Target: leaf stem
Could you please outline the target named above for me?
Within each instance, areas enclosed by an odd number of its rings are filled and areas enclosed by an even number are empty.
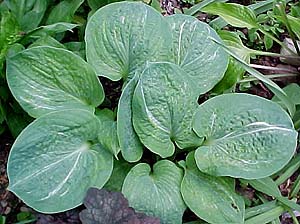
[[[283,20],[283,24],[284,23],[291,38],[295,47],[297,53],[299,57],[300,56],[300,52],[298,44],[296,40],[296,38],[294,32],[293,32],[289,22],[287,16],[285,12],[285,7],[282,6],[285,6],[281,3],[277,3],[275,7],[277,7],[280,14]]]
[[[265,75],[267,78],[272,79],[287,77],[295,77],[299,75],[296,74],[288,73],[286,74],[279,74]],[[246,78],[245,78],[239,81],[238,83],[243,83],[255,81],[260,80],[255,77],[248,77]]]
[[[287,207],[288,212],[291,216],[294,224],[299,224],[298,220],[294,213],[292,209],[288,208]]]
[[[295,181],[292,188],[290,195],[290,198],[292,198],[296,197],[300,189],[300,174]]]
[[[299,154],[295,156],[291,161],[285,168],[285,169],[281,175],[275,180],[275,182],[277,185],[281,185],[283,183],[289,178],[293,175],[292,174],[298,170],[300,166],[300,154]]]
[[[264,30],[263,27],[259,26],[258,29],[258,30],[266,36],[267,36],[272,39],[272,40],[278,44],[282,47],[286,49],[288,51],[293,55],[295,55],[295,52],[289,48],[283,43],[278,39],[269,33]]]
[[[262,56],[278,57],[281,57],[281,55],[277,53],[269,52],[262,51],[256,50],[252,50],[251,48],[251,54]]]

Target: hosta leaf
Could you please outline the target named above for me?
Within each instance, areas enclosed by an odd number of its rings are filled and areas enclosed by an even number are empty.
[[[121,152],[125,160],[129,162],[135,162],[141,159],[143,152],[143,146],[138,137],[133,127],[132,120],[132,100],[135,88],[137,84],[138,80],[138,75],[131,79],[129,83],[127,84],[123,90],[119,101],[117,115],[117,131]]]
[[[112,110],[104,109],[102,110],[97,110],[95,114],[100,122],[101,129],[100,127],[99,129],[98,140],[101,145],[106,149],[108,150],[117,157],[118,152],[119,154],[120,149],[117,134],[117,124],[115,120],[115,116]]]
[[[81,204],[88,188],[93,186],[101,188],[110,177],[113,167],[112,154],[102,148],[100,144],[96,143],[100,124],[97,118],[91,113],[85,110],[67,110],[50,113],[39,118],[30,125],[19,135],[12,148],[9,158],[8,165],[9,189],[13,192],[28,205],[38,211],[45,213],[55,213],[71,209]]]
[[[220,16],[222,18],[228,23],[233,26],[238,27],[244,28],[245,27],[250,29],[253,28],[257,28],[258,26],[258,22],[257,24],[255,13],[250,9],[245,6],[239,4],[233,3],[226,3],[217,2],[210,4],[201,9],[201,11],[212,14]]]
[[[4,2],[15,16],[23,31],[28,31],[33,29],[37,27],[40,23],[44,15],[48,5],[48,1],[42,0],[10,0]]]
[[[138,211],[148,215],[160,218],[162,224],[182,224],[182,216],[186,207],[182,199],[180,192],[180,186],[183,174],[182,170],[169,160],[162,160],[153,165],[153,172],[147,163],[141,163],[132,168],[125,180],[123,185],[122,192],[129,201],[129,205]]]
[[[38,117],[42,115],[53,111],[73,108],[80,109],[85,109],[93,111],[95,107],[99,105],[103,101],[104,93],[101,85],[92,69],[83,59],[69,51],[62,49],[43,46],[45,47],[36,47],[23,51],[8,59],[7,60],[7,78],[8,84],[13,95],[27,113],[34,117]],[[90,88],[83,88],[88,86]]]
[[[292,83],[283,88],[283,90],[292,102],[293,103],[296,105],[300,105],[300,87],[299,85],[295,83]],[[276,102],[280,104],[282,104],[280,99],[275,95],[272,99],[272,101]],[[285,106],[283,105],[282,105],[283,107]]]
[[[234,181],[233,179],[225,177],[217,177],[208,175],[199,171],[194,160],[194,152],[187,156],[185,172],[181,187],[181,192],[184,200],[188,207],[199,217],[210,223],[243,223],[244,218],[245,206],[242,197],[236,194],[232,186]]]
[[[132,104],[133,110],[133,120],[134,128],[142,143],[153,152],[164,158],[171,156],[174,152],[175,148],[173,141],[181,148],[196,146],[200,145],[203,140],[196,136],[192,129],[192,117],[197,106],[197,99],[198,95],[194,93],[191,82],[184,75],[184,71],[177,65],[170,63],[150,63],[144,71],[136,88],[134,95]]]
[[[126,198],[119,192],[111,192],[104,189],[99,190],[95,188],[90,188],[87,193],[87,195],[84,200],[84,205],[88,208],[80,212],[80,219],[83,224],[126,224],[124,223],[133,224],[161,224],[158,218],[151,217],[146,215],[142,213],[137,213],[130,207]]]
[[[108,78],[115,81],[122,78],[126,79],[127,77],[132,78],[135,73],[141,72],[146,61],[166,61],[170,52],[170,48],[171,32],[168,25],[161,15],[157,11],[143,3],[131,2],[112,3],[100,9],[90,18],[87,25],[85,39],[86,43],[87,59],[89,63],[93,66],[97,74]]]
[[[188,75],[189,79],[191,80],[199,94],[205,93],[213,87],[217,82],[221,80],[226,70],[228,61],[227,53],[217,44],[209,38],[212,37],[221,41],[221,40],[217,34],[208,24],[201,22],[197,19],[191,16],[177,14],[175,15],[166,17],[167,22],[170,24],[173,34],[172,45],[174,49],[173,56],[174,62],[182,68],[185,72],[184,76]]]
[[[58,48],[66,49],[66,47],[61,43],[52,37],[47,35],[45,36],[43,36],[31,44],[28,48],[36,47],[41,46],[48,46]]]
[[[293,155],[296,147],[297,133],[294,129],[290,118],[286,112],[277,104],[257,96],[246,94],[227,94],[210,99],[199,107],[194,118],[194,130],[198,135],[207,138],[203,145],[196,150],[195,157],[198,168],[203,172],[213,175],[239,177],[246,179],[257,179],[266,177],[276,172],[286,165]]]
[[[84,1],[85,0],[74,0],[70,1],[68,0],[62,0],[64,1],[60,1],[56,6],[54,6],[49,15],[46,21],[47,26],[48,25],[53,24],[59,22],[72,22],[74,15],[76,11]]]

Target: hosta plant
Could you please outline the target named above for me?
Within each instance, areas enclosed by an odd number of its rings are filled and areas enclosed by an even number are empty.
[[[135,1],[109,4],[95,12],[88,22],[85,35],[87,61],[67,50],[48,46],[40,46],[27,49],[7,59],[7,81],[13,95],[25,111],[36,119],[17,138],[12,148],[8,163],[9,189],[35,210],[47,213],[55,213],[73,208],[81,204],[88,189],[92,187],[120,190],[129,201],[129,206],[149,216],[158,217],[161,223],[182,223],[182,217],[187,207],[208,223],[244,223],[245,204],[243,198],[235,192],[235,178],[250,180],[268,177],[283,168],[295,153],[297,133],[289,116],[278,104],[256,96],[245,94],[227,94],[214,97],[198,106],[197,100],[200,95],[208,92],[223,78],[228,62],[228,55],[217,42],[222,42],[214,30],[191,16],[179,15],[164,17],[147,5]],[[104,91],[96,76],[104,76],[114,81],[122,79],[124,84],[116,113],[107,109],[98,109],[104,99]]]

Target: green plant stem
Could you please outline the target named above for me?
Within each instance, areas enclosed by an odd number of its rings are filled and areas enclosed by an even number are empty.
[[[292,174],[298,170],[300,166],[300,156],[299,154],[295,156],[287,166],[284,171],[275,181],[275,182],[277,185],[281,185],[283,183],[289,178],[293,175]]]
[[[288,211],[292,218],[294,224],[299,224],[299,223],[296,216],[295,215],[293,211],[289,208],[288,207]]]
[[[277,9],[278,8],[279,13],[280,13],[283,20],[283,24],[284,23],[291,38],[294,44],[296,51],[298,55],[299,56],[300,56],[300,52],[298,44],[296,40],[296,37],[293,31],[287,18],[287,16],[285,12],[285,7],[283,7],[283,4],[279,4],[281,3],[277,4],[276,5]]]
[[[289,48],[283,43],[278,39],[269,33],[264,30],[260,25],[258,28],[258,30],[266,36],[267,36],[282,47],[289,51],[290,53],[295,55],[295,52]]]
[[[281,55],[277,53],[270,52],[266,52],[257,50],[251,50],[251,54],[263,56],[277,57],[281,57]]]
[[[267,78],[261,73],[253,68],[249,66],[250,65],[234,53],[225,45],[221,42],[212,37],[208,37],[210,39],[219,45],[231,56],[236,60],[239,62],[240,66],[253,76],[265,83],[270,90],[282,101],[287,108],[290,115],[294,116],[296,110],[295,106],[287,96],[285,92],[275,83],[271,80]]]
[[[300,175],[298,175],[297,179],[295,181],[290,194],[290,198],[292,198],[296,197],[296,196],[298,193],[300,189]]]
[[[272,221],[283,213],[285,210],[282,206],[278,206],[274,208],[259,215],[253,217],[247,220],[246,220],[244,224],[264,224]]]
[[[292,74],[286,73],[288,74],[279,74],[265,75],[267,78],[272,79],[287,77],[295,77],[299,75],[295,74],[290,73]],[[245,78],[239,81],[238,83],[244,83],[253,81],[257,81],[260,80],[254,77],[248,77],[246,78]]]

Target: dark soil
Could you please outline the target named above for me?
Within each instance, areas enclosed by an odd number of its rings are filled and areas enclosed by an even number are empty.
[[[3,133],[5,134],[1,135],[0,142],[0,215],[2,215],[6,216],[8,222],[12,223],[15,219],[16,215],[21,208],[22,204],[20,200],[17,197],[7,190],[8,184],[8,177],[7,179],[6,169],[7,161],[10,149],[12,145],[13,141],[12,137],[7,133]]]

